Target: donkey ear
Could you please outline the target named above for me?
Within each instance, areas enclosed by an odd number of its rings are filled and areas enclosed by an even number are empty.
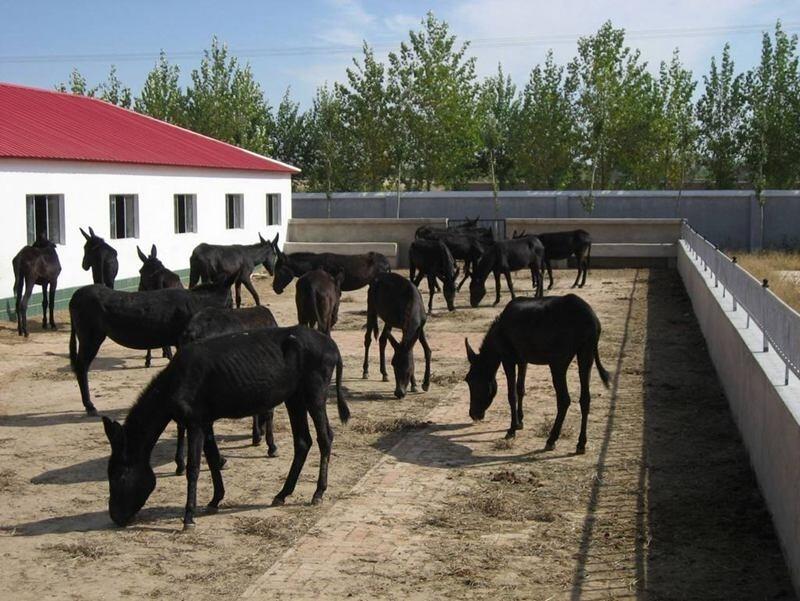
[[[150,257],[151,258],[155,259],[157,256],[157,249],[155,244],[154,244],[151,246]]]
[[[467,357],[470,364],[474,363],[477,358],[476,354],[471,347],[469,343],[468,338],[465,337],[465,342]]]
[[[103,415],[102,419],[106,435],[113,448],[117,448],[122,442],[124,435],[122,427],[119,423]]]
[[[272,242],[273,247],[277,250],[280,233],[278,232]]]
[[[267,243],[267,242],[259,232],[258,234],[260,243],[264,244]]]
[[[92,227],[90,225],[89,227],[89,232],[91,235],[91,237],[97,237],[97,236]]]
[[[79,228],[80,231],[83,236],[86,240],[89,240],[91,238],[89,234],[88,234],[81,228]]]
[[[145,262],[147,260],[147,256],[141,251],[137,244],[137,250],[138,256],[142,262]]]

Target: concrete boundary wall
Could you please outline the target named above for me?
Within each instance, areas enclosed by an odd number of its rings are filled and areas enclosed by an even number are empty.
[[[681,240],[678,244],[677,266],[692,303],[695,315],[705,338],[708,350],[747,450],[761,490],[764,496],[778,534],[796,591],[800,594],[800,460],[800,383],[792,374],[788,385],[784,385],[784,363],[773,350],[762,352],[762,332],[752,322],[747,326],[745,313],[741,310],[733,311],[730,295],[722,297],[722,287],[715,288],[713,276],[687,253],[687,246]]]

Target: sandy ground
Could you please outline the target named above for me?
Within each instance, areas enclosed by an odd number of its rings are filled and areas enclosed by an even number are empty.
[[[414,536],[425,544],[425,571],[399,561],[380,565],[381,578],[351,574],[347,594],[359,598],[388,597],[395,586],[418,597],[481,598],[498,594],[508,598],[793,599],[776,539],[677,274],[663,270],[597,270],[581,294],[593,305],[603,324],[601,355],[615,377],[611,390],[603,390],[595,376],[587,455],[573,456],[580,411],[574,402],[559,447],[552,453],[539,453],[556,406],[547,368],[529,368],[525,428],[511,446],[501,442],[503,430],[484,431],[480,451],[493,460],[455,465],[448,475],[443,505],[424,508]],[[426,328],[434,356],[432,390],[395,400],[392,382],[381,383],[377,367],[377,344],[372,347],[371,379],[360,379],[366,293],[345,292],[334,337],[344,356],[347,397],[354,418],[346,428],[333,421],[336,436],[325,505],[310,507],[318,458],[313,448],[296,492],[282,509],[268,506],[283,481],[291,458],[291,440],[284,409],[277,411],[276,436],[281,455],[267,460],[264,446],[251,447],[247,422],[224,421],[216,427],[229,467],[224,473],[227,495],[217,516],[200,514],[195,533],[180,532],[186,480],[173,474],[174,426],[168,427],[152,457],[159,484],[135,523],[123,531],[112,526],[107,514],[106,464],[109,451],[100,420],[85,417],[67,356],[68,316],[62,314],[59,332],[43,332],[33,324],[30,340],[19,340],[11,324],[0,325],[0,461],[0,599],[236,598],[334,507],[346,505],[351,488],[403,438],[412,436],[440,401],[453,396],[465,374],[464,335],[477,345],[498,308],[469,309],[466,291],[458,296],[456,313],[443,312],[440,298]],[[143,353],[105,342],[89,376],[97,410],[120,420],[164,358],[149,370],[143,368]],[[275,297],[265,277],[256,283],[281,325],[294,323],[294,289]],[[505,424],[509,414],[502,386],[490,415]],[[198,500],[210,498],[211,480],[202,472]],[[571,276],[561,271],[554,294],[564,294]],[[572,367],[569,386],[577,400],[577,374]],[[529,291],[530,281],[520,277],[518,286]]]

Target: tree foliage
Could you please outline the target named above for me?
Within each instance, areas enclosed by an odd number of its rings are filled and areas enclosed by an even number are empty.
[[[163,49],[155,66],[148,75],[142,88],[140,96],[136,98],[134,105],[136,111],[173,124],[181,125],[186,123],[186,97],[179,84],[180,70],[178,66],[170,64]]]

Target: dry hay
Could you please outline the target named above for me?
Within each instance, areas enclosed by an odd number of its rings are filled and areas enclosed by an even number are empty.
[[[794,251],[762,251],[752,253],[731,251],[729,255],[735,255],[740,266],[749,272],[760,281],[768,278],[770,290],[796,310],[800,312],[800,288],[796,280],[786,277],[784,272],[800,271],[800,252]]]
[[[350,429],[359,434],[378,434],[417,430],[424,428],[432,422],[417,419],[401,417],[400,418],[374,419],[367,417],[355,420],[351,424]]]
[[[105,545],[89,541],[78,542],[45,544],[40,547],[44,551],[63,556],[72,559],[82,559],[97,560],[117,553],[109,545]]]
[[[539,423],[534,432],[537,437],[544,438],[548,438],[554,424],[554,417],[548,414],[545,414],[542,422]],[[563,422],[559,440],[560,439],[572,439],[574,435],[575,431],[574,425],[567,423],[565,418],[564,424]]]

